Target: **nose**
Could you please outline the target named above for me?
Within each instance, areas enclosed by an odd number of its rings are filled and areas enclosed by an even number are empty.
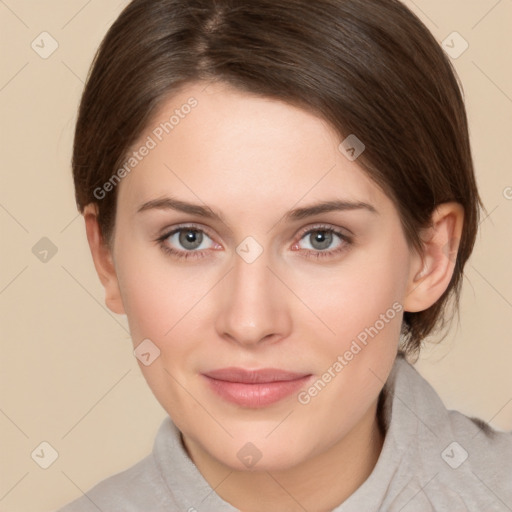
[[[259,346],[263,343],[273,343],[287,337],[291,331],[292,323],[291,312],[289,306],[291,297],[291,293],[276,275],[276,271],[270,268],[270,264],[265,252],[254,261],[249,263],[237,255],[234,256],[234,267],[222,282],[218,290],[216,320],[216,327],[218,335],[228,341],[247,347],[254,347]]]

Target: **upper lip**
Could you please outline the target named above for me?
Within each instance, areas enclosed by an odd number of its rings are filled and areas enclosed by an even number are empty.
[[[230,382],[247,383],[251,384],[281,381],[289,381],[301,379],[312,374],[294,372],[272,368],[265,368],[252,370],[234,367],[229,367],[227,368],[217,369],[204,373],[205,376],[218,380]]]

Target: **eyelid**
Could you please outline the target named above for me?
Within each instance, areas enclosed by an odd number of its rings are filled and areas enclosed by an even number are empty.
[[[311,231],[318,230],[318,231],[322,230],[329,231],[336,233],[344,234],[343,232],[347,231],[346,237],[351,237],[355,236],[353,232],[347,228],[343,227],[336,226],[326,223],[320,223],[322,222],[316,224],[310,225],[300,230],[297,236],[301,239],[304,235]]]
[[[307,235],[316,231],[318,232],[323,231],[329,232],[337,236],[341,241],[341,245],[337,248],[325,250],[303,249],[295,249],[295,251],[301,252],[304,258],[319,261],[324,259],[327,260],[334,259],[340,256],[350,249],[354,244],[355,236],[352,231],[342,227],[330,225],[330,224],[319,223],[317,224],[308,226],[299,232],[300,233],[297,237],[297,241],[292,245],[293,249],[297,247],[306,234]],[[345,230],[351,234],[344,234]]]
[[[347,245],[352,245],[355,236],[352,231],[347,228],[332,225],[325,223],[318,223],[302,228],[294,238],[295,240],[291,246],[296,246],[306,234],[316,231],[326,231],[331,232],[340,237],[343,243],[341,248],[322,251],[318,250],[300,250],[308,257],[319,258],[323,257],[327,258],[335,255],[345,250]],[[189,257],[198,258],[207,256],[205,252],[217,249],[207,249],[190,251],[175,249],[166,245],[165,241],[177,232],[188,229],[192,230],[196,230],[205,234],[211,239],[214,244],[219,245],[215,240],[215,236],[212,235],[208,227],[191,222],[178,224],[167,230],[164,229],[161,235],[155,240],[165,252],[175,255],[177,259],[185,259]],[[344,234],[345,230],[350,234]]]
[[[194,223],[193,222],[179,224],[170,228],[164,228],[158,238],[166,238],[181,230],[189,228],[196,229],[208,235],[213,241],[215,237],[207,226]],[[355,236],[351,230],[345,227],[340,227],[320,222],[305,227],[298,231],[298,233],[294,236],[300,240],[307,233],[316,229],[336,232],[341,231],[341,232],[345,231],[349,234],[345,236]]]
[[[213,240],[215,237],[207,226],[196,224],[192,222],[184,223],[176,225],[171,228],[165,228],[161,231],[161,235],[159,235],[159,239],[162,238],[167,238],[177,232],[188,229],[195,230],[205,233],[207,236]]]

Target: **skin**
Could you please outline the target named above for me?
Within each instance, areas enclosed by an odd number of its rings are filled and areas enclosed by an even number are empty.
[[[448,287],[455,259],[446,257],[446,244],[460,239],[464,211],[457,203],[444,203],[433,213],[433,227],[423,233],[424,251],[418,255],[407,244],[395,205],[365,173],[338,150],[341,139],[325,122],[314,115],[284,103],[235,90],[224,84],[194,83],[167,100],[134,147],[138,147],[155,128],[193,95],[199,103],[119,184],[115,234],[111,248],[102,240],[93,203],[84,212],[88,239],[97,272],[105,288],[107,306],[116,313],[127,315],[135,348],[148,337],[161,353],[148,367],[138,362],[151,390],[182,433],[184,448],[215,492],[240,510],[327,511],[340,504],[366,480],[378,459],[384,438],[376,422],[377,399],[395,360],[403,312],[398,313],[308,404],[299,404],[296,393],[272,405],[257,409],[237,406],[222,399],[205,384],[201,372],[231,366],[252,369],[270,367],[312,374],[317,381],[366,327],[370,327],[396,302],[407,311],[420,311],[432,305]],[[191,225],[206,232],[199,250],[205,257],[179,259],[165,253],[155,240],[180,225]],[[327,212],[292,222],[284,217],[290,210],[334,198],[371,204],[377,212],[361,209]],[[209,207],[222,216],[222,221],[171,210],[136,211],[144,202],[168,196]],[[264,251],[253,263],[247,263],[235,250],[250,235]],[[331,227],[353,237],[350,243],[334,235],[330,246],[318,250],[317,231]],[[262,458],[249,469],[236,455],[248,441],[257,447]],[[161,243],[183,252],[192,252],[174,236]],[[341,252],[315,259],[314,254],[341,248]]]

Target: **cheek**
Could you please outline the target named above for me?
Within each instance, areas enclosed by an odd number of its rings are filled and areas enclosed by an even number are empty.
[[[392,367],[398,346],[403,313],[402,300],[406,282],[407,252],[397,243],[395,248],[390,248],[386,245],[376,246],[364,256],[345,261],[347,265],[340,265],[339,272],[327,276],[315,287],[308,289],[310,305],[335,334],[327,334],[310,350],[318,356],[318,380],[301,394],[299,401],[319,425],[328,424],[332,436],[354,425],[357,418],[361,418],[369,406],[377,397]]]
[[[149,257],[133,250],[128,257],[119,262],[118,277],[133,344],[135,349],[143,340],[149,339],[155,345],[159,352],[149,365],[139,363],[140,369],[152,392],[165,410],[174,412],[179,415],[181,411],[191,408],[187,394],[183,393],[179,383],[185,382],[190,363],[189,357],[197,348],[194,341],[199,336],[194,336],[193,329],[197,327],[197,314],[195,305],[207,291],[208,287],[203,276],[190,279],[190,273],[173,267],[161,257]]]
[[[163,368],[179,378],[193,362],[191,357],[201,351],[200,341],[212,336],[212,332],[204,333],[204,327],[213,325],[205,308],[208,308],[213,296],[211,292],[218,277],[216,272],[209,274],[203,271],[192,271],[188,268],[167,261],[165,257],[158,255],[144,258],[134,250],[121,264],[118,272],[120,287],[134,347],[147,338],[160,350],[160,357],[150,366],[141,368],[147,379],[153,382],[153,389],[157,384],[156,379],[168,380],[169,376]]]
[[[391,343],[398,342],[402,317],[402,302],[407,280],[407,255],[405,246],[391,249],[387,246],[367,253],[364,258],[360,257],[349,260],[339,266],[338,270],[327,273],[315,280],[314,285],[304,288],[305,301],[313,312],[318,316],[329,330],[324,329],[326,334],[323,338],[332,341],[325,347],[331,352],[344,353],[356,338],[363,344],[379,336],[379,340],[387,340]]]
[[[124,254],[130,254],[119,262],[118,274],[120,290],[135,346],[141,339],[148,338],[159,346],[165,338],[167,334],[186,312],[186,306],[192,299],[194,286],[184,280],[182,275],[177,270],[166,264],[164,259],[160,256],[148,258],[148,254],[135,249],[131,249]]]

